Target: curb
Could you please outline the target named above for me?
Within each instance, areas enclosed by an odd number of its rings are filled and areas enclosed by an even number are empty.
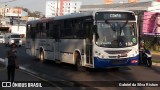
[[[156,66],[160,66],[160,63],[156,63],[152,62],[152,65]]]

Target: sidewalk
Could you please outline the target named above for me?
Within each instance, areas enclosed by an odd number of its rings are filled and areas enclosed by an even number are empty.
[[[160,55],[160,52],[151,52],[152,55]]]
[[[18,81],[16,82],[21,81],[22,83],[25,82],[29,82],[33,81],[33,84],[35,80],[36,82],[34,83],[38,82],[42,82],[44,80],[40,80],[42,79],[34,75],[23,71],[24,70],[17,69],[15,72],[15,82]],[[6,70],[7,72],[6,68],[2,63],[1,61],[0,63],[0,81],[6,82],[7,78],[7,73]],[[43,83],[42,85],[42,89],[41,87],[31,88],[23,88],[23,90],[29,90],[27,89],[36,90],[62,90],[62,89],[55,87],[57,86],[51,87],[43,87]],[[16,87],[12,88],[6,87],[4,88],[0,87],[0,90],[22,90],[22,88]],[[51,86],[50,84],[49,86]]]

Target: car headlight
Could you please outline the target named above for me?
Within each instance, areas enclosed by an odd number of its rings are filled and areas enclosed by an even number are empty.
[[[23,40],[18,41],[21,43],[22,41]]]
[[[14,43],[14,40],[11,40],[11,43]]]

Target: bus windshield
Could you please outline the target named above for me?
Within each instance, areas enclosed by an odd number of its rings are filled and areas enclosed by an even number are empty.
[[[137,40],[136,35],[137,37],[136,23],[134,22],[110,22],[106,21],[108,22],[98,22],[97,24],[97,28],[96,43],[98,46],[112,48],[128,47],[129,47],[137,44]]]

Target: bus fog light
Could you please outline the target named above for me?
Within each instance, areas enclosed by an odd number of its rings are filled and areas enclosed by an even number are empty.
[[[138,63],[138,60],[132,60],[131,63]]]

